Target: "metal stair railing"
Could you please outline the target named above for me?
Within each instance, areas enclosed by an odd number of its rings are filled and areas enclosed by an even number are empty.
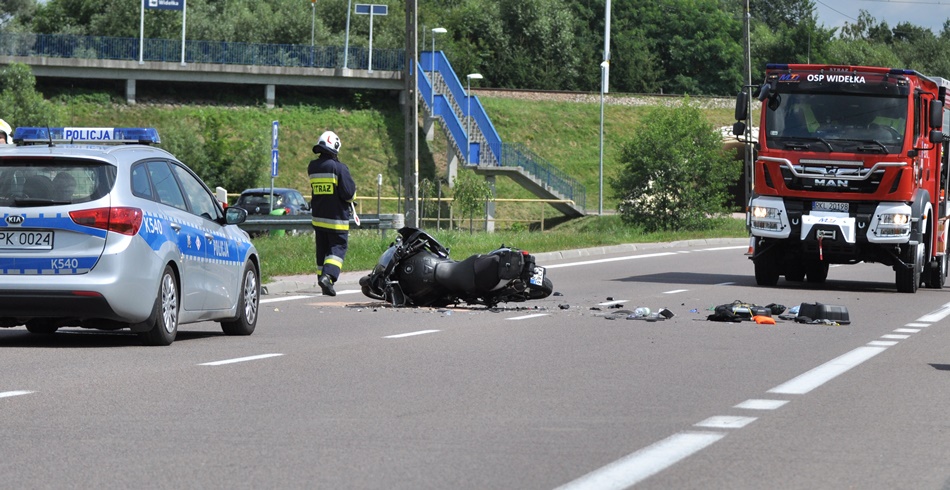
[[[511,167],[522,167],[526,173],[538,180],[539,184],[543,186],[548,190],[564,199],[572,200],[577,208],[585,211],[586,203],[586,190],[580,183],[555,167],[521,143],[504,143],[502,147],[502,166]]]
[[[470,164],[464,154],[468,139],[465,115],[469,101],[465,98],[471,97],[472,115],[472,141],[479,144],[479,148],[488,146],[489,152],[479,151],[478,163],[496,166],[519,167],[551,192],[573,201],[578,208],[584,209],[586,205],[586,191],[584,186],[539,156],[522,144],[503,143],[477,97],[467,94],[443,52],[422,51],[420,60],[419,79],[420,94],[431,116],[441,118],[452,145],[463,155],[462,161]],[[439,95],[435,96],[435,107],[432,107],[432,79],[441,78]],[[436,74],[426,76],[434,67]],[[459,125],[457,130],[453,130],[455,124]]]

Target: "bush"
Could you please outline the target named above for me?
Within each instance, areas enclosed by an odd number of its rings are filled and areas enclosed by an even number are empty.
[[[624,223],[643,227],[646,232],[709,229],[709,218],[727,213],[728,185],[738,177],[738,169],[731,161],[731,157],[723,151],[721,136],[706,119],[699,108],[691,104],[687,98],[682,104],[672,107],[655,107],[646,114],[631,140],[622,146],[620,161],[623,166],[621,173],[611,184],[620,202],[618,208]]]
[[[0,117],[7,121],[13,128],[20,126],[60,126],[63,118],[59,107],[44,99],[42,95],[35,90],[36,80],[29,66],[21,63],[12,63],[0,72],[0,107],[4,108]]]

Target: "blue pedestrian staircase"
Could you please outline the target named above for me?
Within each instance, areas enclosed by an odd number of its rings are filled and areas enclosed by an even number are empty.
[[[450,147],[467,168],[480,175],[489,176],[507,176],[539,198],[555,200],[551,205],[567,216],[578,217],[585,215],[586,193],[584,186],[552,165],[522,144],[503,143],[477,96],[469,95],[442,51],[423,51],[417,72],[418,92],[429,116],[440,121]]]

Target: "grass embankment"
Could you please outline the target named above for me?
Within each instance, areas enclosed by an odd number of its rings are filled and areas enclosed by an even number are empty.
[[[446,247],[450,248],[452,259],[461,260],[473,254],[488,253],[503,244],[536,253],[633,243],[667,242],[705,238],[739,237],[746,236],[744,221],[728,218],[715,221],[715,226],[710,230],[691,232],[674,232],[644,233],[640,230],[623,225],[617,215],[592,216],[570,221],[544,233],[523,231],[501,231],[494,233],[471,233],[467,230],[427,230]],[[314,243],[312,234],[293,236],[260,237],[254,240],[262,259],[262,274],[265,282],[276,276],[315,273]],[[394,231],[386,230],[382,236],[378,230],[352,230],[350,236],[349,246],[343,271],[371,270],[381,253],[385,250],[396,236]]]

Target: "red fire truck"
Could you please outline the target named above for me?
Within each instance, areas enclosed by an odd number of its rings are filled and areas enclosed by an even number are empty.
[[[944,110],[950,80],[922,75],[912,70],[871,67],[798,64],[768,64],[764,84],[757,88],[757,99],[762,102],[758,142],[754,144],[751,193],[747,215],[756,281],[760,285],[775,286],[782,275],[788,281],[825,282],[830,264],[882,263],[895,269],[895,281],[898,291],[915,293],[920,285],[942,289],[947,278],[948,183],[947,136],[941,130],[950,124],[950,111]],[[749,124],[749,91],[738,94],[734,135],[744,135]]]

